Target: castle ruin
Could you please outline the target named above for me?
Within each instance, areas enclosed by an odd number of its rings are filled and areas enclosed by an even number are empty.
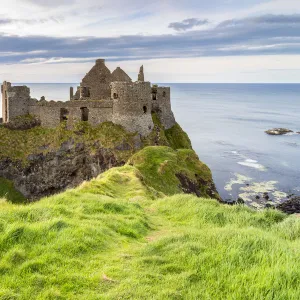
[[[104,59],[98,59],[95,64],[82,80],[75,93],[72,87],[70,89],[70,100],[65,102],[61,101],[46,101],[43,96],[39,101],[30,97],[30,89],[26,86],[13,86],[8,82],[4,82],[1,87],[2,97],[2,109],[3,121],[5,124],[16,117],[29,114],[38,117],[42,126],[50,128],[55,128],[62,122],[66,122],[68,128],[72,128],[74,124],[80,121],[87,121],[93,126],[109,121],[121,125],[131,132],[137,132],[143,136],[148,135],[152,130],[154,126],[152,119],[151,112],[156,112],[163,126],[168,129],[175,125],[175,121],[173,113],[171,109],[170,92],[170,87],[159,87],[144,80],[144,70],[142,65],[138,77],[138,81],[132,82],[131,78],[119,67],[112,72],[106,67]]]

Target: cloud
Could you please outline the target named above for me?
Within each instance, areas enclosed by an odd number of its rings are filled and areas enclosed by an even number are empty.
[[[41,6],[51,7],[64,6],[72,4],[76,1],[74,0],[62,0],[64,1],[58,0],[26,0],[24,1],[29,2],[36,5]]]
[[[205,19],[189,18],[191,19],[186,19],[181,22],[176,22],[170,23],[168,27],[171,28],[172,28],[177,31],[185,31],[192,28],[204,25],[209,23],[210,22],[206,19]]]
[[[226,20],[211,28],[191,31],[184,31],[177,34],[159,35],[131,35],[115,37],[70,37],[26,36],[0,35],[0,63],[46,63],[50,64],[57,63],[93,61],[95,57],[104,57],[111,61],[130,60],[141,60],[161,58],[183,58],[209,56],[274,55],[293,54],[300,54],[300,15],[266,15],[252,18]]]
[[[249,26],[253,25],[258,26],[258,25],[263,26],[270,25],[268,26],[283,25],[296,25],[294,26],[300,25],[300,14],[286,15],[275,15],[270,14],[266,15],[254,17],[241,19],[233,19],[224,21],[220,23],[218,27],[223,27],[223,28],[227,27],[240,26]]]
[[[64,21],[64,18],[60,16],[55,16],[57,17],[52,16],[48,18],[34,19],[0,19],[0,27],[1,25],[16,24],[23,24],[27,25],[42,24],[49,22],[60,23]]]
[[[12,20],[10,19],[0,19],[0,25],[4,25],[12,23]]]

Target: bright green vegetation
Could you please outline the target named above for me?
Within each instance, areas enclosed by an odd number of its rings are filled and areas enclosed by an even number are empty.
[[[126,132],[124,128],[111,122],[106,122],[94,127],[85,122],[79,122],[73,130],[67,130],[63,122],[59,127],[54,129],[44,128],[39,126],[28,130],[11,130],[4,127],[0,127],[0,158],[9,158],[13,160],[20,160],[26,164],[28,155],[32,154],[45,153],[59,149],[62,143],[71,139],[76,143],[84,143],[90,148],[91,152],[100,147],[108,148],[111,149],[118,159],[126,161],[135,151],[134,147],[136,139],[134,134]],[[127,144],[126,150],[118,150],[118,146],[122,145]]]
[[[165,134],[171,148],[172,147],[174,149],[192,149],[191,141],[190,140],[186,132],[185,133],[177,122],[174,126],[169,129],[168,128],[165,132]]]
[[[128,163],[136,167],[142,174],[146,184],[167,195],[171,195],[181,193],[180,182],[176,175],[180,173],[194,182],[201,181],[201,196],[208,197],[207,189],[212,181],[212,177],[210,169],[205,164],[201,162],[196,154],[193,150],[186,149],[174,150],[168,147],[146,147],[134,155],[129,159]]]
[[[157,186],[157,181],[147,178],[147,172],[141,157],[141,163],[136,167],[128,165],[111,169],[94,180],[84,183],[79,187],[28,205],[13,205],[4,200],[0,201],[0,299],[189,299],[299,299],[300,291],[300,218],[290,217],[273,210],[257,212],[242,206],[225,206],[214,200],[198,198],[194,196],[180,194],[168,197],[153,188]],[[174,158],[175,154],[170,153],[162,146],[160,153]],[[159,161],[159,157],[153,157],[154,161]],[[153,154],[152,149],[145,149]]]
[[[192,149],[191,141],[186,133],[182,129],[178,123],[169,129],[165,130],[159,119],[158,115],[154,112],[152,115],[152,119],[155,126],[152,132],[148,137],[143,140],[145,146],[157,145],[164,146],[168,146],[174,149]]]
[[[14,188],[14,183],[4,178],[0,177],[0,198],[6,198],[9,202],[18,203],[24,203],[26,200],[24,196]]]
[[[21,161],[24,166],[28,163],[27,156],[41,153],[45,154],[49,152],[58,150],[64,142],[71,140],[75,143],[84,143],[92,154],[101,147],[111,150],[119,162],[126,162],[137,150],[140,146],[150,146],[155,145],[170,146],[175,149],[184,148],[191,149],[190,141],[186,133],[182,130],[178,124],[168,130],[164,130],[156,114],[152,114],[153,120],[156,126],[152,133],[147,138],[143,138],[141,143],[137,134],[127,132],[122,126],[109,122],[102,123],[97,126],[93,127],[87,122],[80,122],[76,124],[72,130],[66,128],[64,121],[58,128],[44,128],[40,126],[25,130],[13,130],[9,129],[4,126],[0,126],[0,159],[4,158],[8,158],[14,161]],[[12,125],[25,125],[35,120],[33,116],[28,115],[16,118]]]

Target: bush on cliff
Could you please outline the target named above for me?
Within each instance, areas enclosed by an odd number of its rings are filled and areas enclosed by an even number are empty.
[[[257,212],[242,206],[225,206],[216,201],[183,194],[166,197],[161,192],[154,189],[157,182],[146,178],[148,167],[141,154],[141,162],[135,166],[128,165],[111,169],[94,180],[84,183],[79,187],[28,205],[13,205],[4,200],[0,200],[0,299],[150,299],[225,299],[298,299],[300,292],[300,263],[299,259],[300,241],[300,220],[296,216],[290,217],[273,210]],[[171,160],[177,155],[162,148],[163,155],[171,156]],[[153,157],[155,161],[159,163],[159,157]],[[137,156],[134,160],[139,161]],[[172,179],[169,184],[173,185]]]

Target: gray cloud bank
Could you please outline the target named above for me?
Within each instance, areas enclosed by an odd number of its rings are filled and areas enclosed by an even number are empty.
[[[64,18],[60,16],[56,16],[55,18],[53,15],[53,17],[38,19],[16,19],[0,18],[0,27],[1,25],[14,24],[23,24],[28,25],[41,24],[45,23],[50,22],[60,23],[64,21]]]
[[[51,62],[55,63],[72,61],[76,62],[92,60],[96,57],[106,57],[111,60],[130,60],[154,58],[190,57],[211,56],[287,54],[300,54],[300,15],[267,15],[259,17],[229,20],[224,21],[212,28],[200,30],[186,31],[175,34],[150,36],[136,35],[106,38],[90,37],[81,37],[65,38],[38,36],[29,36],[25,37],[0,35],[0,63],[45,62]]]
[[[178,22],[170,23],[168,27],[171,28],[172,28],[177,31],[185,31],[189,29],[191,29],[198,26],[204,25],[209,23],[210,22],[206,19],[203,20],[194,18],[189,18],[191,19],[186,19],[181,22]]]

